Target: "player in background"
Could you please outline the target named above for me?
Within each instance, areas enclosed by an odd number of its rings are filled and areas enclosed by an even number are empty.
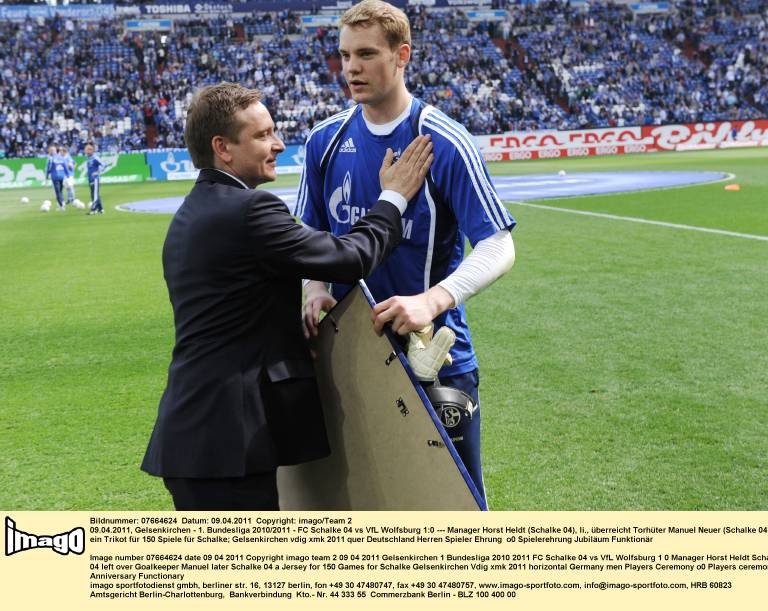
[[[70,171],[65,158],[57,150],[55,146],[50,146],[45,175],[45,179],[51,179],[57,201],[57,211],[65,211],[65,206],[63,198],[63,188],[65,179],[71,175]]]
[[[74,185],[75,183],[75,169],[76,165],[69,151],[68,147],[64,146],[59,146],[59,153],[64,159],[71,174],[64,180],[64,186],[66,187],[67,193],[66,205],[70,205],[74,203],[75,197]]]
[[[436,330],[447,325],[457,336],[451,352],[452,363],[439,371],[440,384],[465,391],[479,408],[477,359],[473,348],[463,303],[509,270],[514,262],[514,247],[510,232],[516,223],[501,202],[490,179],[483,158],[466,129],[435,108],[415,99],[406,88],[404,72],[411,56],[410,24],[404,12],[381,0],[365,0],[347,10],[340,20],[340,51],[344,75],[356,105],[318,124],[307,138],[305,163],[299,187],[297,214],[307,226],[341,235],[367,210],[367,202],[374,201],[373,191],[378,188],[378,161],[389,148],[398,156],[417,134],[431,134],[435,158],[424,187],[403,217],[404,239],[386,262],[365,280],[375,300],[374,325],[379,334],[385,323],[391,323],[392,330],[403,336],[434,323]],[[460,424],[441,418],[480,495],[484,496],[480,451],[480,410]],[[351,287],[334,284],[330,293],[326,284],[311,281],[306,284],[305,325],[310,334],[316,335],[320,312],[329,310]],[[474,250],[464,259],[464,247],[466,238]]]
[[[50,144],[47,149],[46,168],[46,174],[44,182],[44,186],[47,186],[47,182],[49,175],[49,169],[51,165],[53,159],[57,153],[57,148],[55,144]]]
[[[104,165],[95,154],[95,148],[93,142],[88,142],[85,147],[87,174],[91,200],[91,206],[88,215],[103,214],[103,208],[100,193],[100,173]]]

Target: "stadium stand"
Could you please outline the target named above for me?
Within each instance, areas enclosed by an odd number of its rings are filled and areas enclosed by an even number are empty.
[[[493,2],[508,13],[503,21],[471,21],[463,11],[407,6],[414,33],[414,55],[409,75],[411,91],[461,121],[476,135],[512,130],[563,129],[756,118],[768,115],[768,0],[727,1],[681,0],[665,12],[633,11],[628,4],[550,0],[537,3]],[[86,141],[94,138],[103,152],[183,147],[183,122],[186,105],[196,87],[225,79],[261,88],[284,141],[301,144],[314,124],[351,104],[340,71],[337,33],[332,29],[303,30],[299,12],[284,11],[176,20],[172,32],[124,30],[122,17],[97,22],[56,17],[0,22],[0,156],[19,157],[42,155],[51,142],[63,142],[81,153]]]

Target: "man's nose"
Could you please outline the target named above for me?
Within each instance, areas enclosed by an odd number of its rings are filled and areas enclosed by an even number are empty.
[[[348,73],[356,74],[360,72],[360,65],[359,61],[352,58],[349,58],[345,63],[345,68]]]

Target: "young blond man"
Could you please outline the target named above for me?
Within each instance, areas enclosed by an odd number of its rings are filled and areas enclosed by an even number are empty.
[[[402,218],[404,240],[389,259],[365,280],[377,304],[372,312],[377,332],[387,323],[401,336],[433,324],[437,330],[447,325],[457,336],[451,352],[452,363],[439,371],[440,384],[464,391],[479,409],[479,373],[463,303],[509,270],[514,262],[514,247],[510,232],[516,223],[502,204],[490,180],[484,161],[467,130],[438,110],[412,97],[405,84],[405,72],[412,50],[409,20],[401,10],[381,0],[364,0],[346,11],[340,21],[340,50],[343,73],[356,106],[323,121],[312,130],[306,144],[306,159],[299,189],[297,212],[306,226],[343,236],[354,222],[366,214],[377,168],[375,160],[388,148],[400,153],[418,135],[426,134],[432,137],[435,158],[425,183]],[[480,496],[485,499],[480,454],[480,411],[456,417],[456,412],[441,411],[441,418]],[[309,333],[316,333],[320,312],[329,310],[350,288],[335,283],[329,292],[327,284],[314,281],[307,283],[304,319]],[[473,252],[464,259],[464,244],[468,238]]]

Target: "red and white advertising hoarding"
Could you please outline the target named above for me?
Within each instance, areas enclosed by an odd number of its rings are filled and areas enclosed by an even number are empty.
[[[714,122],[679,125],[657,125],[561,131],[553,130],[539,130],[531,132],[508,132],[497,135],[476,136],[475,140],[487,161],[500,161],[575,157],[668,151],[679,151],[768,146],[768,118],[759,120]]]

